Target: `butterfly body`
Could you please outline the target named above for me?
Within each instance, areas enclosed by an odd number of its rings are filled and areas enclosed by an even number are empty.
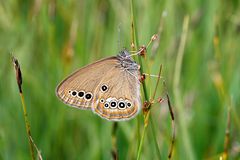
[[[64,80],[59,84],[56,90],[56,95],[65,103],[71,106],[81,109],[91,109],[95,113],[103,118],[108,120],[115,121],[127,120],[132,118],[136,116],[141,109],[140,94],[139,70],[139,66],[130,56],[128,52],[125,50],[120,52],[117,56],[106,58],[86,66],[78,70],[72,74]]]

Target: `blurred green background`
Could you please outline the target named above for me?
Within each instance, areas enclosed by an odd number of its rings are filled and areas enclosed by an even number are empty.
[[[0,159],[8,160],[17,159],[30,159],[29,149],[20,99],[16,83],[14,70],[11,62],[10,53],[17,57],[21,66],[23,77],[23,91],[26,103],[33,138],[41,152],[44,159],[111,159],[111,132],[113,123],[100,118],[90,111],[78,110],[67,106],[58,100],[55,94],[55,88],[60,81],[73,71],[87,64],[108,56],[116,55],[121,48],[125,47],[130,50],[131,36],[131,18],[130,1],[126,0],[79,0],[66,0],[62,1],[50,0],[11,0],[5,1],[1,0],[0,5],[0,142]],[[229,159],[239,159],[240,155],[240,91],[240,2],[236,0],[225,1],[221,0],[198,0],[192,1],[174,0],[135,0],[133,7],[135,11],[135,16],[139,45],[147,44],[153,34],[158,33],[160,38],[150,46],[145,60],[143,59],[144,65],[150,68],[144,71],[153,74],[158,74],[158,65],[163,64],[163,76],[165,80],[175,113],[176,131],[176,142],[173,153],[173,159],[218,159],[223,155],[228,108],[230,108],[230,141],[227,148]],[[155,104],[151,111],[152,122],[147,129],[146,135],[141,154],[141,159],[159,159],[156,142],[162,159],[167,159],[171,136],[171,120],[166,102]],[[117,146],[119,154],[119,159],[135,159],[137,155],[138,144],[142,133],[144,123],[142,112],[138,117],[132,120],[119,123],[117,131]],[[189,16],[189,21],[185,46],[183,50],[182,68],[179,72],[176,62],[181,51],[180,46],[183,35],[183,22],[185,16]],[[146,80],[149,94],[152,94],[157,79]],[[161,81],[156,97],[164,97],[164,92]],[[179,86],[174,84],[179,77]],[[159,45],[157,49],[151,47]],[[119,39],[121,43],[119,48],[118,43]],[[174,73],[180,73],[177,77]],[[121,30],[120,35],[117,28]]]

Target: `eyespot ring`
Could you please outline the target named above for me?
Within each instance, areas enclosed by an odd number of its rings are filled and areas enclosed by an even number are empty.
[[[103,92],[107,92],[108,90],[108,86],[106,84],[102,84],[100,88],[101,91]]]
[[[111,100],[110,103],[110,107],[113,109],[117,108],[117,101],[115,100]]]
[[[71,90],[71,94],[74,98],[77,94],[77,91],[73,90],[72,92]]]
[[[104,108],[109,108],[109,102],[107,102],[104,104]]]
[[[126,104],[126,108],[127,107],[129,108],[133,106],[131,102],[129,100],[125,100]]]
[[[78,92],[78,96],[79,98],[83,98],[85,95],[85,91],[82,90]]]
[[[104,99],[100,99],[100,103],[104,103],[106,101]]]
[[[89,92],[85,94],[84,98],[86,101],[90,101],[93,97],[93,94],[90,92]]]
[[[124,101],[119,101],[118,104],[118,108],[121,109],[126,109],[127,105]]]

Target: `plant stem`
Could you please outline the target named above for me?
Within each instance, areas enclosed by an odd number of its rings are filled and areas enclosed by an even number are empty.
[[[118,127],[118,122],[114,122],[113,124],[112,133],[112,156],[113,160],[118,160],[117,144],[116,132]]]
[[[134,4],[133,0],[130,0],[131,10],[131,46],[133,51],[137,51],[138,45],[138,38],[136,32],[137,34],[137,29],[135,25],[134,9],[133,4]],[[139,160],[141,157],[141,153],[143,144],[146,131],[146,130],[148,126],[149,119],[150,113],[151,103],[148,103],[148,105],[144,107],[148,108],[145,110],[143,107],[144,121],[144,126],[142,135],[140,140],[138,149],[137,154],[137,159]],[[144,100],[145,102],[149,102],[149,96],[147,92],[147,89],[145,81],[142,82],[144,96]],[[141,56],[138,56],[138,60],[140,67],[140,73],[142,74],[144,69],[143,68]],[[158,152],[158,156],[160,157],[160,152],[156,141],[155,144],[155,145]],[[158,80],[157,84],[158,86],[159,79],[161,78],[158,78]],[[160,66],[160,72],[158,73],[161,73],[161,68]],[[152,132],[154,132],[154,130],[152,127]],[[154,95],[156,94],[155,92]],[[157,86],[155,87],[157,88]],[[153,123],[152,121],[151,123]],[[156,90],[155,91],[156,93]],[[154,97],[153,98],[154,100]],[[151,122],[151,119],[150,120]]]
[[[41,160],[42,160],[42,157],[40,152],[37,147],[34,143],[32,138],[30,128],[30,124],[28,120],[27,111],[24,99],[22,88],[22,76],[20,66],[17,59],[16,58],[12,56],[12,61],[15,69],[16,77],[17,82],[20,96],[22,105],[22,107],[24,118],[26,130],[28,136],[28,140],[31,156],[32,160],[35,160],[34,150],[34,146],[38,154],[38,159]]]
[[[22,106],[24,117],[26,130],[27,132],[29,145],[30,149],[30,153],[31,153],[32,160],[35,160],[34,152],[34,148],[33,144],[31,140],[31,136],[30,125],[28,120],[26,107],[23,94],[21,92],[20,94]]]
[[[230,143],[230,134],[231,118],[231,104],[229,104],[227,110],[228,108],[227,119],[227,126],[225,131],[224,146],[223,160],[227,160],[229,156],[228,152]]]
[[[133,0],[130,0],[131,12],[131,37],[132,35],[131,40],[131,46],[133,51],[137,51],[138,45],[138,41],[135,23],[134,11],[133,6],[133,2],[134,4]],[[147,123],[145,123],[146,122],[148,122],[144,120],[144,125],[143,133],[140,140],[138,149],[137,154],[137,159],[140,159],[142,147],[144,139],[147,126]],[[142,86],[143,84],[144,99],[146,100],[150,99],[148,97],[146,85],[144,81],[143,80]],[[143,72],[142,61],[140,56],[138,56],[138,59],[140,67],[140,73],[142,74]],[[148,112],[145,114],[147,115],[150,113]]]
[[[154,144],[156,149],[157,155],[159,160],[162,159],[161,156],[161,152],[160,152],[156,137],[154,124],[153,123],[152,117],[150,115],[150,122],[152,131],[152,135],[154,140]]]

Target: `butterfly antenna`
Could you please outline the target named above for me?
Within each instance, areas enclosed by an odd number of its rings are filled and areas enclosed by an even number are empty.
[[[118,26],[118,50],[120,51],[122,47],[121,41],[122,43],[121,34],[121,22]]]

